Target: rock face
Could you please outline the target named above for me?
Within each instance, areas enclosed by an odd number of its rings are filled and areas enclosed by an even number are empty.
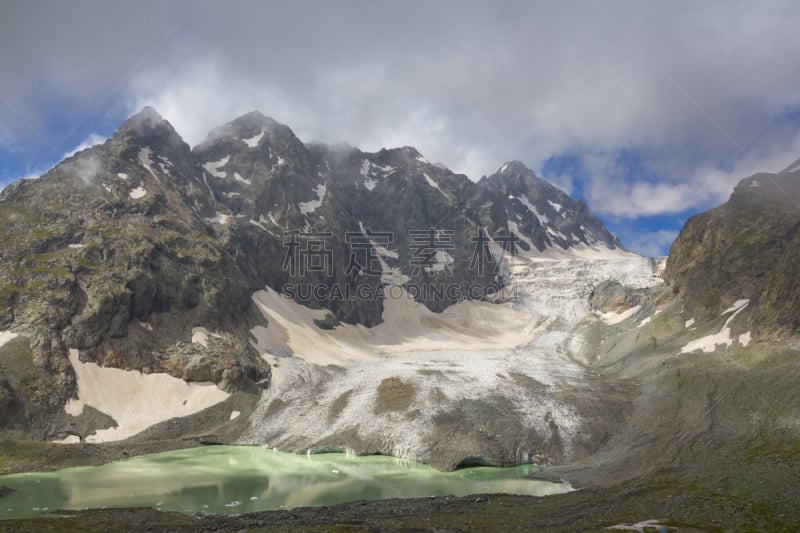
[[[800,330],[800,216],[800,171],[775,174],[758,174],[740,181],[726,204],[690,218],[671,248],[664,277],[681,296],[687,314],[700,320],[718,316],[721,310],[742,299],[750,299],[748,313],[755,329],[759,334],[782,336]]]
[[[14,183],[0,193],[0,217],[6,237],[0,243],[0,335],[7,335],[0,347],[0,432],[16,437],[57,438],[73,421],[63,409],[78,392],[67,350],[79,349],[81,361],[123,369],[166,374],[188,381],[211,381],[227,392],[256,392],[269,384],[270,367],[254,347],[250,329],[267,324],[251,297],[264,286],[289,294],[305,306],[328,311],[314,323],[323,330],[345,323],[375,326],[383,320],[385,286],[401,287],[432,312],[440,312],[460,300],[492,297],[507,281],[489,249],[540,255],[584,245],[614,250],[620,245],[580,203],[543,181],[518,162],[506,163],[498,173],[477,183],[429,162],[410,146],[367,154],[352,147],[302,143],[289,128],[253,111],[211,132],[206,141],[192,150],[157,112],[148,108],[124,122],[109,141],[69,157],[39,179]]]

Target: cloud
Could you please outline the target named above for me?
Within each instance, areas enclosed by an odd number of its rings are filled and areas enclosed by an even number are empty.
[[[671,230],[663,229],[655,231],[632,232],[625,236],[626,238],[625,243],[628,249],[647,257],[659,257],[664,256],[678,234],[678,230]]]
[[[738,181],[759,172],[779,172],[800,156],[800,134],[769,145],[760,150],[753,150],[726,168],[710,163],[702,164],[695,168],[684,163],[663,161],[672,154],[665,154],[648,161],[646,170],[660,178],[641,179],[630,175],[630,162],[614,153],[605,152],[584,154],[581,158],[590,177],[585,191],[588,201],[598,213],[627,218],[685,212],[689,210],[699,210],[720,204],[727,200]]]
[[[800,156],[796,139],[800,117],[800,72],[793,59],[800,56],[800,11],[792,0],[720,0],[703,2],[643,0],[606,3],[487,2],[444,0],[428,3],[359,1],[290,3],[194,1],[123,3],[87,0],[79,5],[55,3],[45,18],[35,6],[18,2],[6,7],[0,23],[0,61],[14,76],[4,78],[0,92],[29,123],[13,123],[16,136],[34,138],[33,127],[49,135],[53,116],[66,125],[127,115],[149,103],[165,116],[192,145],[202,141],[209,130],[255,108],[292,127],[303,140],[345,141],[367,150],[414,144],[430,161],[439,161],[476,179],[497,169],[505,161],[518,158],[539,172],[551,157],[578,153],[585,174],[552,173],[561,187],[581,192],[595,212],[628,218],[702,208],[725,199],[736,180],[755,170],[773,170]],[[631,151],[645,155],[632,174],[623,154]],[[12,112],[0,106],[0,122],[11,124]]]
[[[62,159],[65,159],[70,157],[81,151],[102,143],[106,141],[107,137],[94,133],[92,133],[77,146],[73,149],[69,150],[63,154]]]

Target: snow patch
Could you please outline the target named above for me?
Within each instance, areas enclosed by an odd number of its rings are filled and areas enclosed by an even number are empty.
[[[324,183],[317,186],[313,189],[317,195],[317,199],[306,202],[299,203],[300,212],[304,215],[312,213],[322,205],[324,199],[326,194],[327,187]]]
[[[230,158],[231,157],[227,156],[222,159],[218,161],[214,162],[208,162],[203,164],[202,167],[210,174],[214,177],[221,179],[227,178],[227,172],[222,171],[218,170],[229,163]]]
[[[124,180],[128,180],[129,178],[128,174],[124,173],[117,173],[117,175],[120,179]]]
[[[695,319],[693,318],[689,318],[691,319],[686,320],[685,324],[685,328],[687,328],[687,329],[691,327],[695,324]]]
[[[152,152],[149,147],[142,147],[138,153],[138,159],[141,165],[150,172],[151,175],[158,181],[160,181],[157,175],[153,171],[152,167],[154,163],[151,158]]]
[[[651,321],[653,317],[651,316],[649,316],[640,321],[637,325],[637,328],[640,328],[651,322]]]
[[[140,199],[144,197],[147,193],[146,189],[144,187],[140,186],[138,187],[130,190],[129,193],[130,198],[135,199]]]
[[[738,340],[740,344],[744,347],[748,346],[752,338],[751,334],[752,333],[748,331],[738,336]]]
[[[263,130],[254,136],[246,139],[241,139],[248,147],[253,148],[257,147],[265,133]]]
[[[509,164],[507,163],[503,165],[500,170],[500,173],[504,173],[507,168],[508,168]]]
[[[211,223],[216,223],[224,225],[228,223],[231,217],[230,215],[221,213],[217,211],[213,218],[206,218],[205,220]]]
[[[548,204],[550,204],[556,211],[560,213],[562,209],[562,205],[551,201],[549,200],[547,200]]]
[[[208,347],[208,337],[220,338],[222,337],[218,334],[210,332],[204,327],[196,327],[192,329],[192,337],[191,342],[194,344],[199,344],[204,347]]]
[[[245,184],[247,185],[251,185],[251,181],[252,180],[243,178],[239,173],[234,172],[234,176],[235,180]]]
[[[423,175],[425,179],[428,184],[429,185],[439,191],[445,198],[449,198],[448,194],[440,188],[440,187],[427,173],[423,173]]]
[[[681,348],[681,353],[690,353],[699,350],[705,353],[711,353],[715,351],[718,345],[724,345],[729,348],[733,343],[731,336],[731,330],[729,326],[734,319],[749,303],[749,299],[737,300],[731,307],[722,312],[721,316],[729,313],[733,314],[727,319],[718,333],[703,337],[690,342]]]
[[[604,322],[608,325],[615,325],[620,323],[626,320],[634,315],[641,309],[641,305],[637,305],[619,313],[611,312],[601,313],[600,316]]]
[[[140,326],[150,332],[154,331],[154,329],[150,323],[140,321],[139,324]]]
[[[230,415],[229,420],[233,420],[239,417],[241,413],[240,411],[233,410],[235,411],[231,411]],[[252,497],[251,500],[256,499],[255,497]]]
[[[68,435],[62,439],[52,440],[51,443],[62,444],[76,444],[80,443],[80,437],[76,435]]]
[[[221,390],[212,383],[188,383],[181,379],[162,373],[145,374],[141,372],[101,366],[90,362],[84,363],[79,360],[79,351],[71,348],[68,356],[75,373],[78,390],[78,399],[69,401],[64,410],[69,414],[82,413],[84,406],[90,406],[112,417],[118,426],[114,428],[99,430],[87,438],[86,442],[105,442],[121,440],[137,434],[151,426],[171,418],[188,416],[227,399],[229,394]]]
[[[378,183],[378,181],[370,177],[367,177],[362,180],[362,183],[367,190],[370,191],[374,190]]]
[[[0,331],[0,347],[18,336],[16,333],[9,331]]]
[[[84,247],[84,245],[82,244],[77,243],[73,244],[68,244],[68,248],[73,249],[80,249]]]

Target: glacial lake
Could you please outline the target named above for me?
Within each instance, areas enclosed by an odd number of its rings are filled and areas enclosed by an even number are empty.
[[[207,446],[129,458],[100,466],[67,468],[56,472],[30,473],[0,476],[0,483],[17,491],[0,499],[0,519],[35,517],[61,509],[78,509],[110,507],[148,507],[191,514],[200,513],[234,515],[259,511],[308,506],[325,506],[348,501],[491,493],[505,493],[540,496],[567,492],[573,489],[566,483],[554,483],[526,478],[538,469],[534,464],[505,468],[477,467],[442,473],[421,463],[384,456],[361,457],[338,453],[307,455],[290,454],[256,446]]]

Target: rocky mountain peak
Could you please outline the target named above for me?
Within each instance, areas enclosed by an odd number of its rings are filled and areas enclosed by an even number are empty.
[[[133,115],[123,122],[112,138],[113,143],[119,147],[120,155],[124,158],[136,158],[140,149],[145,148],[156,151],[163,156],[176,161],[185,161],[189,158],[190,149],[172,125],[150,106],[146,106],[139,112]]]

